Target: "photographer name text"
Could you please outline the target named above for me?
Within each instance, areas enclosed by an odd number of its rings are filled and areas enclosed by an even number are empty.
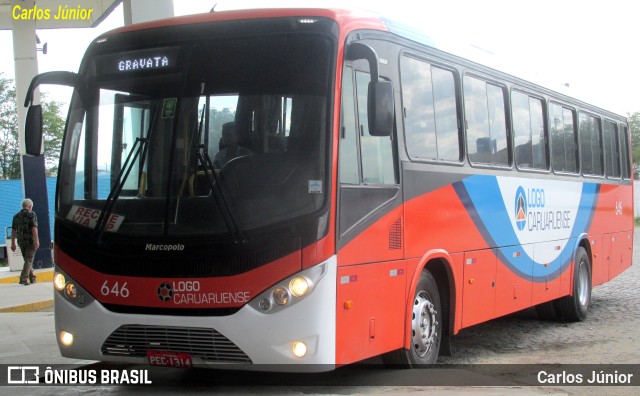
[[[12,18],[15,20],[43,20],[48,21],[52,19],[65,21],[72,20],[91,20],[93,16],[93,8],[84,8],[79,5],[75,8],[64,5],[58,6],[55,15],[50,8],[42,8],[35,5],[29,8],[24,8],[19,5],[15,5],[12,9]]]
[[[603,370],[598,371],[592,371],[588,376],[581,373],[570,373],[566,371],[562,371],[561,373],[549,373],[545,371],[538,372],[537,379],[540,384],[573,384],[604,385],[630,385],[634,374],[628,373],[622,373],[617,370],[613,372],[606,372]]]

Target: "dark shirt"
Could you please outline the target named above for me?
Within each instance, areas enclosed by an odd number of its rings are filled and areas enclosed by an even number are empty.
[[[35,243],[32,232],[32,227],[38,227],[38,223],[36,213],[27,209],[23,209],[13,217],[12,230],[17,239],[18,246],[24,251],[23,247],[34,245]]]

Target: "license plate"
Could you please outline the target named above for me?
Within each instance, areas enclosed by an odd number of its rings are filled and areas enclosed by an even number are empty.
[[[189,368],[193,367],[193,364],[191,354],[182,352],[156,351],[147,351],[147,359],[149,364],[153,366],[169,367],[182,368]]]

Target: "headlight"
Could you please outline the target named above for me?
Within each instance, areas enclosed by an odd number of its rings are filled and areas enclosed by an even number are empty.
[[[53,281],[55,289],[69,302],[78,307],[83,307],[94,301],[94,298],[75,281],[59,270],[54,275]]]
[[[273,298],[276,304],[280,305],[284,305],[288,303],[289,299],[289,293],[286,289],[282,288],[276,288],[273,293]]]
[[[312,293],[316,284],[320,281],[327,271],[328,263],[323,263],[300,272],[290,277],[283,280],[257,296],[249,303],[253,308],[264,313],[273,313],[292,305],[296,303]]]
[[[289,289],[292,295],[299,297],[306,295],[309,290],[309,282],[303,277],[295,277],[290,281],[289,285]]]
[[[54,276],[53,282],[56,289],[56,290],[61,291],[65,288],[66,282],[65,276],[61,273],[60,272],[56,272]]]
[[[72,283],[68,283],[65,288],[65,292],[66,294],[69,299],[74,300],[76,299],[77,295],[77,291],[76,286]]]

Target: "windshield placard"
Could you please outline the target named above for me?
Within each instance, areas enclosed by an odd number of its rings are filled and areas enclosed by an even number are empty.
[[[95,229],[96,225],[102,211],[96,209],[88,208],[76,205],[73,205],[66,218],[77,224],[93,229]],[[126,216],[115,214],[111,214],[105,228],[105,231],[110,232],[115,232],[119,229]]]

